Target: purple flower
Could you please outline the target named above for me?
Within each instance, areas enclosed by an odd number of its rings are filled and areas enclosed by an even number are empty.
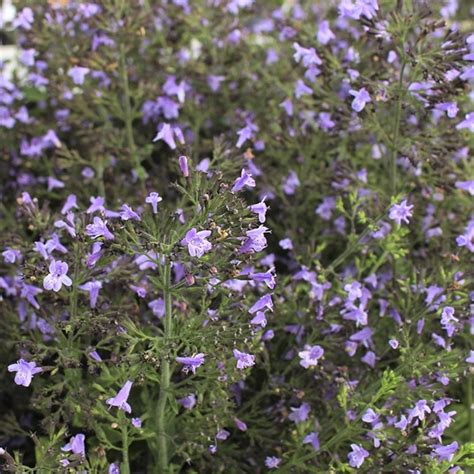
[[[141,221],[139,214],[134,211],[131,207],[126,204],[123,204],[120,209],[120,216],[123,221],[133,220],[140,221]]]
[[[455,187],[459,189],[461,189],[468,192],[472,196],[474,196],[474,180],[469,180],[471,181],[458,181],[455,183]]]
[[[362,111],[367,103],[371,102],[371,98],[368,92],[365,88],[363,88],[358,91],[351,89],[349,92],[350,95],[354,96],[354,98],[352,102],[352,109],[358,113]]]
[[[303,444],[311,444],[313,448],[315,451],[319,451],[320,447],[320,441],[319,443],[318,433],[314,432],[312,432],[305,436],[303,440]]]
[[[467,129],[471,132],[474,132],[474,112],[471,112],[465,116],[465,120],[461,121],[456,127],[458,129]]]
[[[392,349],[396,350],[399,346],[399,342],[398,341],[394,339],[390,339],[389,341],[389,345],[390,345]]]
[[[153,142],[160,141],[158,140],[163,140],[172,150],[176,149],[176,144],[174,136],[182,143],[184,143],[184,137],[180,128],[178,127],[173,127],[168,123],[163,123],[160,128],[157,134],[153,140]]]
[[[379,420],[379,416],[372,408],[368,408],[361,418],[364,422],[372,424],[377,422]]]
[[[195,395],[193,394],[189,394],[189,395],[178,400],[178,403],[184,407],[184,408],[189,410],[193,408],[196,404],[197,400]]]
[[[73,207],[77,209],[78,208],[76,195],[72,194],[71,194],[67,197],[66,201],[61,210],[61,214],[66,215]]]
[[[72,79],[73,83],[77,85],[81,85],[84,83],[85,77],[90,71],[90,69],[85,67],[75,66],[68,71],[68,76]]]
[[[85,434],[79,433],[76,435],[71,437],[68,443],[61,448],[62,451],[67,452],[71,452],[78,455],[85,456]]]
[[[186,156],[183,155],[178,158],[179,167],[184,177],[188,177],[189,175],[189,171],[188,160]]]
[[[234,418],[234,423],[235,421],[236,426],[239,430],[244,432],[247,431],[247,427],[246,423],[239,419],[238,418]]]
[[[307,420],[308,417],[310,412],[311,411],[310,406],[308,403],[303,403],[300,407],[296,408],[294,407],[290,407],[290,408],[292,412],[289,416],[288,418],[292,421],[293,421],[297,424],[301,423]]]
[[[140,428],[142,427],[142,423],[141,419],[137,417],[138,418],[132,418],[131,422],[134,427],[136,428]]]
[[[313,346],[306,345],[304,351],[299,351],[298,355],[300,358],[300,365],[305,368],[317,366],[319,360],[324,354],[324,350],[321,346],[317,345]]]
[[[16,372],[15,376],[14,381],[17,385],[21,385],[27,387],[29,386],[31,382],[34,375],[43,371],[43,368],[37,367],[35,362],[28,362],[23,359],[19,359],[16,364],[12,364],[8,366],[8,372]]]
[[[249,206],[250,211],[258,215],[259,222],[262,224],[265,222],[266,218],[266,213],[268,209],[268,207],[265,202],[266,197],[264,197],[259,203]]]
[[[278,468],[279,464],[281,463],[281,459],[277,457],[273,456],[267,456],[265,459],[265,466],[270,469],[273,469]]]
[[[259,226],[258,228],[246,232],[247,237],[239,250],[239,253],[245,254],[243,253],[259,252],[263,250],[267,245],[267,241],[264,235],[268,230],[268,228],[264,226]]]
[[[106,402],[110,407],[114,406],[128,413],[131,413],[131,406],[127,402],[133,382],[128,379],[123,386],[119,391],[115,397],[107,399]]]
[[[6,263],[14,264],[16,261],[21,262],[22,258],[22,255],[20,251],[7,247],[5,251],[2,252],[2,256],[3,256]]]
[[[270,309],[268,310],[273,311],[273,306],[272,295],[270,294],[266,294],[256,301],[248,311],[251,314],[253,314],[264,309],[265,308]]]
[[[283,190],[287,195],[291,195],[295,194],[296,190],[300,185],[300,182],[298,177],[295,171],[291,170],[288,175],[285,179],[283,183]]]
[[[427,404],[426,400],[419,400],[415,405],[409,412],[408,417],[408,421],[411,422],[414,418],[418,418],[422,422],[425,418],[426,414],[432,413],[430,408]]]
[[[86,234],[94,239],[99,237],[103,237],[107,240],[113,240],[114,238],[113,234],[109,230],[106,225],[106,221],[104,221],[99,217],[95,216],[92,224],[87,225],[86,230]]]
[[[464,360],[468,363],[474,364],[474,350],[471,350],[470,353],[470,355]]]
[[[360,468],[363,463],[364,463],[365,459],[369,456],[369,452],[360,446],[356,444],[351,444],[352,451],[348,454],[349,465],[356,468]]]
[[[273,269],[271,269],[264,273],[252,273],[248,276],[253,280],[259,282],[264,282],[269,289],[274,289],[275,287],[275,277],[272,272],[273,272]]]
[[[176,361],[181,364],[183,364],[183,369],[181,370],[187,374],[190,370],[194,374],[197,368],[203,364],[205,360],[205,355],[202,353],[198,353],[197,355],[190,357],[176,357]]]
[[[52,290],[58,292],[61,288],[63,284],[68,287],[72,285],[72,281],[66,274],[68,270],[68,264],[64,262],[60,261],[53,261],[49,264],[49,274],[44,278],[43,283],[43,287],[48,290]]]
[[[299,79],[296,83],[294,92],[297,99],[299,99],[304,95],[312,95],[313,91],[312,89],[305,84],[303,80]]]
[[[230,432],[224,429],[222,429],[218,431],[216,435],[216,439],[224,441],[230,436]]]
[[[102,282],[97,280],[93,280],[88,282],[87,282],[79,286],[79,289],[90,292],[89,293],[90,303],[90,308],[95,308],[99,292],[99,291],[102,287]]]
[[[162,201],[164,199],[156,192],[152,192],[146,197],[145,202],[151,205],[152,207],[153,213],[156,214],[157,212],[157,207],[158,203]]]
[[[234,193],[238,192],[246,186],[251,187],[255,187],[256,184],[254,179],[252,178],[252,174],[251,174],[244,169],[242,169],[241,172],[241,176],[235,180],[232,189],[231,187],[231,192]]]
[[[182,246],[187,246],[190,256],[195,257],[202,257],[206,253],[212,249],[212,245],[206,238],[211,235],[211,231],[206,230],[197,232],[195,228],[191,228],[186,234],[184,238],[180,242]]]
[[[318,29],[317,38],[318,42],[324,45],[328,44],[330,41],[336,38],[335,34],[334,34],[330,28],[329,23],[328,21],[324,20],[319,24]]]
[[[389,213],[389,217],[391,220],[395,220],[398,225],[401,225],[402,220],[403,221],[408,224],[409,222],[408,218],[412,216],[412,210],[414,206],[407,204],[407,200],[403,200],[400,204],[396,204],[391,207]]]
[[[253,366],[255,363],[255,356],[247,353],[241,352],[239,350],[235,349],[234,348],[233,352],[235,359],[236,357],[237,363],[237,368],[242,370],[243,369]]]
[[[433,455],[437,456],[438,462],[448,461],[449,463],[453,459],[454,455],[458,450],[459,444],[455,441],[448,445],[441,445],[439,444],[434,446]]]
[[[246,126],[236,132],[239,137],[235,147],[240,148],[246,141],[254,138],[255,134],[258,130],[258,127],[254,124],[249,121],[248,121]]]
[[[454,316],[455,311],[453,307],[448,306],[443,308],[441,318],[441,324],[443,328],[447,333],[448,337],[452,337],[456,329],[456,323],[460,321]]]
[[[30,30],[32,25],[34,21],[34,17],[33,10],[28,7],[24,7],[19,13],[13,22],[13,27],[16,28],[20,27],[26,30]]]

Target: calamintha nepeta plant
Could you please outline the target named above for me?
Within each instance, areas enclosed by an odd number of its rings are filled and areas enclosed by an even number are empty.
[[[3,64],[0,80],[0,139],[2,143],[0,230],[2,239],[0,345],[2,387],[0,433],[2,469],[23,472],[355,472],[468,472],[472,465],[474,418],[472,410],[472,254],[473,250],[472,95],[474,40],[467,1],[347,0],[329,2],[236,0],[159,1],[21,1],[13,20],[1,24],[6,36],[18,46],[17,65]]]

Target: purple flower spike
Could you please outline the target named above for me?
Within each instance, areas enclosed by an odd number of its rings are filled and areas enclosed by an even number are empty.
[[[180,242],[182,246],[187,246],[190,256],[195,257],[202,257],[206,253],[212,249],[212,245],[206,238],[211,235],[211,231],[203,231],[197,232],[195,228],[191,228],[186,234],[184,238]]]
[[[43,371],[43,368],[37,367],[35,362],[28,362],[21,358],[16,364],[12,364],[8,366],[8,372],[16,372],[14,380],[15,384],[20,385],[27,387],[29,386],[31,382],[34,375]]]
[[[115,397],[109,398],[106,402],[110,407],[114,406],[128,413],[131,413],[131,406],[127,402],[133,382],[128,379]]]
[[[181,364],[183,364],[183,368],[182,371],[186,373],[190,371],[194,374],[197,368],[203,364],[205,360],[205,356],[202,352],[196,355],[191,357],[176,357],[176,361]]]
[[[59,261],[52,261],[49,266],[49,274],[44,278],[43,283],[43,287],[48,290],[52,290],[56,292],[60,291],[63,284],[68,287],[72,285],[72,281],[66,274],[68,270],[68,264],[64,262],[57,260]]]

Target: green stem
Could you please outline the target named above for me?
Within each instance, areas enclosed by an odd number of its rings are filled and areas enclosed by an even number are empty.
[[[119,50],[120,54],[120,73],[124,94],[123,107],[124,119],[126,130],[127,145],[131,159],[141,179],[145,177],[141,171],[144,168],[142,168],[135,143],[133,131],[133,117],[131,103],[130,87],[126,62],[126,54],[124,45],[122,43]]]
[[[170,387],[170,362],[166,350],[161,360],[160,393],[157,408],[158,447],[158,472],[163,473],[168,472],[168,465],[169,461],[168,452],[168,443],[166,429],[166,407],[168,394]],[[165,306],[164,333],[165,346],[167,346],[172,336],[173,331],[172,324],[171,277],[171,266],[169,260],[167,260],[164,267],[163,276],[163,286]]]
[[[121,465],[121,474],[130,474],[129,457],[129,451],[128,432],[127,421],[124,416],[122,423],[121,433],[122,435],[122,453],[123,459]]]
[[[396,162],[398,151],[398,145],[400,133],[400,128],[402,104],[402,100],[404,96],[402,92],[403,82],[403,78],[406,65],[406,61],[403,59],[401,66],[398,85],[398,94],[395,117],[394,118],[393,136],[392,145],[392,149],[390,157],[390,191],[392,196],[396,193],[397,183],[397,166]]]

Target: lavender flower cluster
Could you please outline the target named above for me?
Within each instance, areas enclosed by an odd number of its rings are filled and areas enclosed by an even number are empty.
[[[398,0],[269,1],[259,0],[108,0],[100,3],[77,0],[21,0],[0,10],[0,33],[15,51],[14,59],[0,60],[0,309],[0,467],[1,472],[156,473],[201,472],[350,472],[463,473],[474,467],[474,290],[472,268],[474,249],[474,169],[471,158],[474,145],[474,58],[473,7],[456,0],[421,2]]]

